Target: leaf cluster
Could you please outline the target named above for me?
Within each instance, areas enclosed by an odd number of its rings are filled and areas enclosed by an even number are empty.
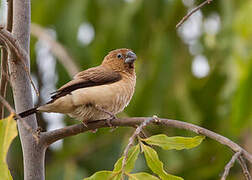
[[[145,139],[140,138],[138,144],[130,148],[127,159],[126,160],[126,164],[124,168],[122,164],[124,156],[120,157],[115,164],[113,171],[101,171],[97,172],[89,178],[85,178],[84,180],[119,180],[126,176],[127,176],[129,180],[140,180],[144,179],[149,180],[156,180],[160,179],[165,180],[183,180],[183,178],[169,174],[164,170],[164,166],[158,156],[157,152],[150,145],[158,146],[166,150],[170,150],[174,149],[176,150],[189,149],[193,148],[197,146],[204,140],[205,136],[196,136],[192,138],[190,137],[168,137],[163,134],[158,134],[160,135],[155,135]],[[148,166],[157,177],[153,175],[146,172],[131,173],[134,168],[137,159],[140,152],[140,148],[144,154],[146,162]]]

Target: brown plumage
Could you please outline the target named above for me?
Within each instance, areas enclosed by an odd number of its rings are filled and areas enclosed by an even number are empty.
[[[75,75],[73,80],[64,85],[51,95],[52,100],[46,104],[39,107],[28,110],[19,114],[22,118],[39,111],[44,112],[50,112],[63,113],[82,121],[86,123],[90,121],[110,118],[111,114],[115,115],[123,110],[128,104],[133,96],[136,80],[134,62],[137,57],[130,49],[123,48],[111,51],[104,59],[100,66],[94,67],[81,72]]]

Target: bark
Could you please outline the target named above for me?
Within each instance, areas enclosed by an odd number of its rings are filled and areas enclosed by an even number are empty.
[[[27,129],[22,122],[18,121],[18,129],[21,142],[22,146],[24,163],[24,180],[39,180],[44,179],[44,160],[46,147],[37,142],[32,135]],[[15,105],[16,112],[21,112],[28,109],[33,107],[31,88],[29,79],[22,63],[19,59],[12,55],[9,59],[9,64],[10,76],[12,87]],[[30,0],[13,0],[13,27],[12,32],[13,36],[18,42],[25,51],[29,56],[30,32],[30,4],[31,6]],[[33,130],[37,130],[37,123],[35,115],[28,117],[24,119],[27,123]],[[29,59],[27,59],[25,63],[29,69]]]

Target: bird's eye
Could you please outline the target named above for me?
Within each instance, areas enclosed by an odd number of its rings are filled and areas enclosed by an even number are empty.
[[[118,55],[117,53],[117,58],[120,59],[122,58],[122,54],[120,52]]]

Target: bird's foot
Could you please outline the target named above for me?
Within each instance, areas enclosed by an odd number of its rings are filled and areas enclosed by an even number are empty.
[[[111,123],[112,120],[116,120],[117,118],[114,114],[106,110],[98,105],[95,105],[95,107],[96,109],[109,115],[110,117],[106,119],[106,122],[109,127],[114,128],[114,127]]]
[[[117,127],[118,126],[113,126],[111,123],[112,120],[116,120],[118,118],[114,115],[109,118],[107,119],[106,120],[107,125],[111,128],[111,131],[109,132],[113,132]]]
[[[111,128],[113,128],[113,125],[111,123],[112,120],[116,118],[115,117],[111,117],[107,119],[106,120],[106,124]]]

